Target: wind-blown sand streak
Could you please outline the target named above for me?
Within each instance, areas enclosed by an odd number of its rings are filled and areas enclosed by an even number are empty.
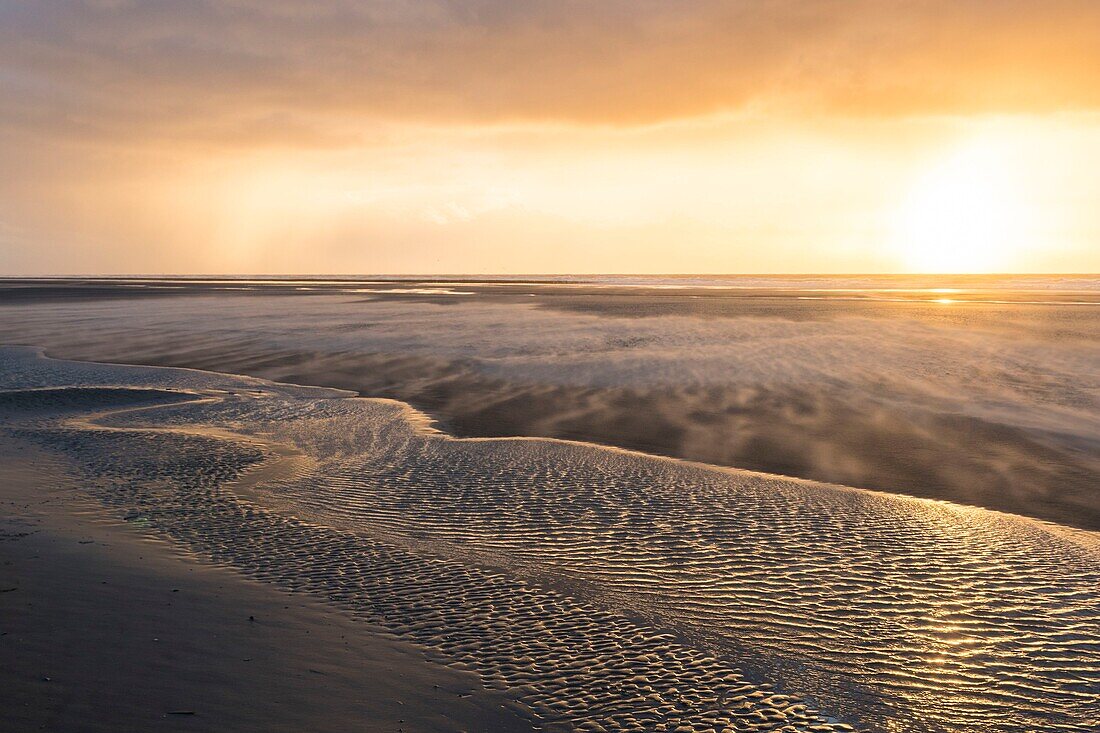
[[[0,342],[42,345],[56,356],[83,360],[198,368],[300,384],[336,387],[411,403],[444,421],[449,433],[470,437],[532,436],[566,438],[704,462],[997,509],[1091,530],[1100,530],[1100,307],[937,303],[941,289],[908,292],[915,300],[902,303],[834,298],[845,280],[806,281],[807,291],[776,291],[757,279],[732,278],[736,297],[723,290],[680,291],[678,279],[649,278],[649,287],[611,288],[554,283],[469,286],[477,297],[339,293],[348,287],[299,291],[297,281],[208,285],[185,280],[143,284],[106,281],[0,284]],[[1017,294],[1097,299],[1095,278],[1073,283],[1053,279]],[[1011,282],[980,280],[986,297],[1003,296]],[[888,277],[878,287],[906,287]]]
[[[550,719],[586,729],[848,729],[817,710],[872,730],[930,731],[1091,730],[1100,716],[1100,540],[1097,535],[988,511],[685,463],[585,445],[541,440],[457,440],[422,430],[402,404],[201,372],[93,365],[43,359],[27,350],[0,351],[0,385],[12,391],[0,399],[0,416],[18,432],[83,464],[92,494],[130,518],[199,552],[283,587],[311,592],[395,629],[506,688]],[[241,485],[259,467],[282,462],[258,484]],[[765,678],[799,699],[774,693]],[[41,399],[38,413],[22,407]]]

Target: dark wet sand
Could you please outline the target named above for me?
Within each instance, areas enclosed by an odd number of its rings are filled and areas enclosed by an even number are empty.
[[[12,733],[24,731],[522,731],[535,729],[517,705],[498,693],[485,690],[474,675],[428,661],[421,650],[306,597],[284,593],[229,570],[199,562],[164,543],[143,539],[78,496],[50,458],[5,438],[0,445],[0,670],[0,729]]]

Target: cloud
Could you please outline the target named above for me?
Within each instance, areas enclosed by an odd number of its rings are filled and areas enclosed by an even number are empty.
[[[1093,71],[1100,66],[1100,6],[1089,1],[1023,2],[837,2],[830,0],[753,2],[613,0],[607,2],[490,0],[415,2],[259,2],[236,0],[229,2],[108,2],[8,3],[0,11],[0,83],[3,125],[81,138],[143,134],[246,143],[341,140],[368,120],[400,120],[432,123],[537,122],[624,125],[775,106],[853,114],[952,114],[979,111],[1026,112],[1096,108],[1100,99]]]

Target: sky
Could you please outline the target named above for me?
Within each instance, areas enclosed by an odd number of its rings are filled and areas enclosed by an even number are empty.
[[[0,1],[0,275],[228,273],[490,273],[1098,272],[1100,262],[1100,4],[1091,0],[757,0],[556,0],[406,0]]]

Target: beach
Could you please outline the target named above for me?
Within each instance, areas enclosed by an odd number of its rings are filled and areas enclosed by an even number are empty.
[[[50,686],[110,651],[154,663],[164,642],[182,642],[166,665],[173,683],[143,673],[149,692],[117,714],[184,725],[259,729],[275,716],[283,726],[340,729],[357,718],[378,730],[503,730],[526,725],[553,730],[884,730],[931,731],[1088,730],[1094,721],[1100,542],[1095,533],[982,509],[669,459],[577,442],[531,438],[455,439],[403,402],[209,372],[54,360],[31,348],[6,348],[1,354],[3,438],[28,453],[6,463],[15,511],[7,547],[15,579],[0,603],[76,604],[67,613],[108,618],[130,601],[161,610],[117,621],[133,631],[119,649],[92,634],[83,653],[47,634],[49,616],[12,615],[20,662],[9,671],[35,723],[52,709]],[[77,715],[131,685],[123,678],[73,684],[81,704],[61,705],[55,715]],[[235,677],[273,692],[253,698],[224,682]],[[279,661],[256,677],[246,665],[265,656]],[[52,571],[19,576],[37,554]],[[282,718],[280,702],[296,698],[299,718]],[[85,585],[80,593],[65,593],[69,572]],[[96,576],[123,589],[104,595]]]
[[[1100,733],[1100,1],[800,1],[297,0],[178,3],[143,0],[0,2],[0,588],[0,733],[299,733]]]
[[[132,528],[90,503],[55,458],[7,435],[0,443],[0,484],[3,518],[0,539],[0,580],[4,661],[0,676],[5,695],[5,730],[115,731],[161,729],[187,731],[420,731],[535,730],[528,712],[498,693],[487,691],[473,674],[450,669],[381,629],[356,622],[313,598],[281,593]]]
[[[0,283],[0,343],[40,346],[57,357],[206,369],[397,399],[427,413],[451,434],[469,437],[527,436],[572,439],[714,464],[981,506],[1093,530],[1100,529],[1100,331],[1100,286],[1093,277],[706,277],[500,280],[212,279],[10,281]]]

